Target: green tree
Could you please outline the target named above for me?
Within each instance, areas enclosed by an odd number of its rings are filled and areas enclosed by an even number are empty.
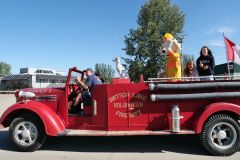
[[[159,49],[161,45],[162,41],[162,35],[167,32],[175,36],[176,39],[180,39],[184,23],[184,15],[176,5],[172,5],[170,0],[148,0],[142,7],[139,13],[137,23],[138,25],[136,29],[130,29],[130,33],[125,36],[125,43],[126,47],[122,49],[126,52],[128,57],[125,60],[129,67],[129,74],[130,78],[134,81],[139,81],[139,77],[143,72],[145,79],[151,77],[156,77],[160,69],[165,71],[165,61],[166,57],[159,54]]]
[[[111,65],[104,64],[100,63],[102,64],[96,64],[95,67],[95,73],[98,73],[103,79],[105,83],[110,83],[112,79],[114,76],[115,71],[112,67]]]
[[[0,75],[7,75],[11,74],[11,65],[8,64],[4,62],[0,62]]]

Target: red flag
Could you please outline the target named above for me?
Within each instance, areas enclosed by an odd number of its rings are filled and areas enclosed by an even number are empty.
[[[229,62],[234,62],[240,64],[240,47],[231,41],[227,38],[225,36],[224,40],[226,49],[227,59]]]

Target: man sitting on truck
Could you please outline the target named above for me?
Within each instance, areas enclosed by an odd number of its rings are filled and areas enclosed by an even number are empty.
[[[80,77],[78,77],[78,81],[84,90],[85,91],[81,93],[81,92],[78,94],[74,102],[73,106],[75,107],[81,102],[79,101],[83,101],[86,104],[91,104],[91,92],[94,86],[97,85],[102,84],[102,82],[97,76],[93,74],[93,70],[91,68],[87,68],[84,72],[86,74],[87,78],[86,83],[82,82]]]

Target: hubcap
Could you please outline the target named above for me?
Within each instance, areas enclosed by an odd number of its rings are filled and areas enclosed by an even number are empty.
[[[226,122],[223,122],[216,124],[212,129],[210,133],[210,137],[212,144],[216,147],[220,149],[228,149],[232,147],[236,142],[237,138],[237,133],[235,128],[230,124]]]
[[[17,142],[22,145],[27,146],[28,146],[34,143],[36,140],[38,136],[38,131],[36,127],[33,123],[26,121],[24,121],[20,123],[16,126],[14,133],[14,136]]]
[[[226,138],[227,138],[227,134],[224,130],[220,130],[217,134],[217,137],[222,140]]]
[[[23,138],[27,138],[30,137],[30,131],[28,130],[23,130],[22,132],[22,136]]]

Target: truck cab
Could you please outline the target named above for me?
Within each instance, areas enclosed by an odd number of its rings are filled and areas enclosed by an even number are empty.
[[[129,136],[134,135],[145,136],[149,135],[184,134],[196,134],[200,136],[204,148],[210,153],[214,155],[223,156],[234,154],[240,147],[240,80],[200,81],[187,82],[185,81],[175,81],[173,82],[152,80],[136,83],[131,83],[130,79],[122,78],[113,79],[111,84],[96,85],[91,92],[91,100],[87,102],[84,100],[77,105],[73,107],[74,99],[81,93],[86,92],[81,85],[76,82],[77,76],[84,80],[84,72],[75,68],[70,68],[65,86],[61,88],[55,88],[23,89],[16,92],[16,103],[8,108],[3,114],[0,120],[0,124],[4,127],[9,127],[9,132],[10,138],[19,150],[24,151],[34,151],[40,148],[44,143],[47,136]]]

